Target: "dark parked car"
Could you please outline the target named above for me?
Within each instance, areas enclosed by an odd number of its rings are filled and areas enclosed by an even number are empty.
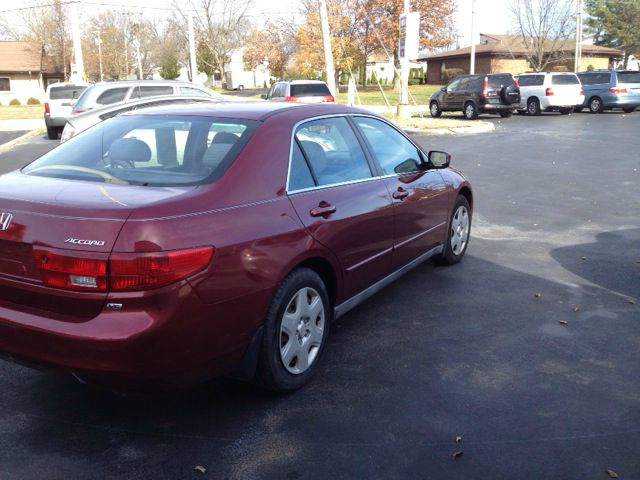
[[[516,109],[520,101],[520,93],[518,85],[510,73],[495,74],[460,75],[454,78],[431,96],[429,104],[431,116],[438,117],[445,111],[462,111],[465,117],[470,120],[476,119],[480,113],[496,113],[508,118]]]
[[[584,104],[575,110],[581,110],[586,107],[593,113],[600,113],[606,110],[617,109],[622,109],[625,113],[630,113],[640,106],[640,71],[595,70],[595,71],[580,72],[578,75],[583,85],[585,97]]]
[[[294,390],[309,380],[317,366],[332,322],[411,268],[431,257],[447,265],[461,260],[468,245],[473,203],[471,187],[463,176],[449,167],[449,154],[424,151],[388,121],[366,111],[335,105],[302,105],[265,103],[165,106],[127,113],[104,121],[58,147],[26,167],[0,177],[0,350],[11,360],[63,368],[80,379],[109,385],[186,384],[232,373],[256,379],[262,385],[280,391]]]

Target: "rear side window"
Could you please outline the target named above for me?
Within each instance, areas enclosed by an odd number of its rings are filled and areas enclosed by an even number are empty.
[[[308,84],[293,84],[290,86],[291,96],[297,97],[308,96],[330,96],[331,94],[326,84],[317,83],[312,83]]]
[[[552,75],[552,85],[575,85],[581,83],[575,75]]]
[[[617,77],[618,75],[618,83],[640,83],[640,72],[618,72]]]
[[[482,90],[484,81],[484,77],[471,77],[468,84],[467,89],[468,92],[479,92]]]
[[[456,89],[457,92],[465,92],[469,83],[469,77],[464,77],[466,78],[462,78]]]
[[[65,86],[63,87],[53,87],[50,89],[49,96],[50,100],[54,100],[75,99],[79,98],[82,93],[87,87],[85,86]]]
[[[116,88],[109,89],[100,94],[96,101],[96,104],[107,105],[119,102],[124,101],[124,100],[129,89],[129,87],[122,87]]]
[[[132,93],[131,98],[141,98],[157,96],[166,95],[173,95],[174,91],[172,86],[164,85],[166,86],[141,86],[135,87]]]
[[[502,75],[488,75],[488,86],[491,88],[499,88],[503,86],[507,86],[513,84],[513,77],[509,74]]]
[[[194,185],[214,181],[221,176],[232,163],[259,123],[255,121],[227,118],[223,119],[196,117],[125,115],[104,121],[46,154],[23,169],[24,174],[106,183],[148,186],[167,186]]]
[[[365,179],[372,177],[372,173],[364,153],[351,127],[345,118],[341,117],[324,118],[305,123],[298,128],[295,135],[319,185],[328,185]]]
[[[291,163],[289,176],[288,190],[293,191],[314,187],[315,183],[309,168],[307,161],[300,148],[297,141],[293,142]]]
[[[194,96],[198,96],[209,97],[210,95],[206,92],[202,90],[196,88],[188,87],[180,87],[180,93],[183,95]]]
[[[519,85],[522,87],[529,86],[542,86],[544,83],[544,75],[525,75],[518,78]]]
[[[387,124],[379,120],[367,117],[354,117],[354,121],[360,128],[368,142],[385,175],[400,174],[414,172],[418,171],[422,162],[421,155],[415,146],[396,130]]]
[[[609,84],[611,80],[611,76],[609,72],[603,73],[592,73],[582,74],[578,76],[584,85],[607,84]]]

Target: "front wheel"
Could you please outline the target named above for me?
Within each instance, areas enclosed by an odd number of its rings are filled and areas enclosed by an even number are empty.
[[[471,213],[469,204],[466,198],[462,195],[458,195],[450,219],[446,243],[443,252],[433,259],[438,263],[444,265],[452,265],[457,263],[461,260],[465,253],[467,248],[470,236],[471,220]]]
[[[300,388],[310,380],[316,369],[323,351],[331,317],[330,304],[326,288],[318,274],[310,269],[303,268],[294,271],[285,278],[278,289],[269,308],[265,322],[264,334],[256,379],[258,383],[268,389],[280,392],[289,392]]]
[[[464,115],[467,120],[474,120],[478,118],[478,111],[474,103],[470,102],[467,102],[464,107],[464,112],[463,110]]]
[[[432,117],[437,118],[441,116],[442,115],[442,111],[437,101],[433,101],[430,105],[430,113]]]
[[[594,97],[590,100],[589,105],[589,110],[593,113],[602,113],[604,109],[604,107],[602,101],[599,97]]]

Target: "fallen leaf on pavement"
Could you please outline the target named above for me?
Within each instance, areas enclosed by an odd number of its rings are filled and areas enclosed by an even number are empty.
[[[535,293],[535,298],[539,298],[543,295],[541,293]]]
[[[458,443],[460,443],[462,441],[462,437],[460,436],[456,436],[455,438],[455,442]]]
[[[610,476],[608,477],[615,478],[619,478],[619,475],[614,471],[610,469],[609,469],[605,472]]]
[[[581,260],[586,260],[587,257],[583,257],[585,256],[581,257]]]
[[[559,320],[559,323],[563,325],[567,325],[569,322],[565,320]]]
[[[636,304],[636,301],[633,299],[628,299],[628,303],[634,305]]]
[[[204,473],[206,472],[206,468],[200,465],[199,465],[195,467],[194,466],[194,470],[200,472],[200,473]]]
[[[577,305],[573,305],[575,306],[572,306],[572,308],[574,312],[578,312],[580,309],[581,308]]]
[[[458,458],[462,456],[463,455],[463,451],[457,451],[452,454],[452,455],[454,458]]]

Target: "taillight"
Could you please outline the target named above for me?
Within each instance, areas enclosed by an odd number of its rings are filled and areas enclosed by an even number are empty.
[[[485,97],[488,95],[488,77],[485,76],[484,79],[482,92],[482,96]]]
[[[335,100],[333,96],[329,95],[328,96],[324,96],[324,102],[335,102]]]
[[[214,252],[213,246],[181,250],[143,253],[114,253],[109,256],[105,253],[74,251],[35,247],[34,254],[44,285],[70,290],[99,292],[114,291],[133,291],[151,289],[167,285],[183,279],[205,269],[210,262]]]
[[[519,83],[518,79],[515,79],[514,77],[514,82],[516,87],[519,88]]]
[[[85,110],[83,109],[78,109],[74,108],[71,113],[73,115],[85,112]]]
[[[50,107],[48,102],[45,102],[44,107],[44,112],[48,114],[50,113]]]
[[[580,95],[584,95],[584,90],[581,86],[580,91]]]
[[[102,292],[107,292],[107,254],[82,252],[35,247],[33,252],[36,263],[40,270],[42,280],[45,285],[57,288],[72,290]]]
[[[547,87],[549,88],[546,88],[545,95],[548,96],[554,96],[554,92],[552,88],[551,87]]]
[[[210,262],[213,255],[213,247],[203,247],[190,249],[159,252],[141,253],[113,253],[109,260],[109,282],[111,291],[124,291],[141,290],[159,287],[178,281],[205,269]]]
[[[284,99],[285,102],[297,102],[298,98],[299,97],[291,96],[285,96]]]
[[[616,94],[627,93],[627,89],[625,88],[614,87],[610,87],[609,90],[612,93]]]
[[[61,137],[60,142],[61,143],[63,143],[69,140],[75,136],[76,130],[70,123],[65,124]]]

